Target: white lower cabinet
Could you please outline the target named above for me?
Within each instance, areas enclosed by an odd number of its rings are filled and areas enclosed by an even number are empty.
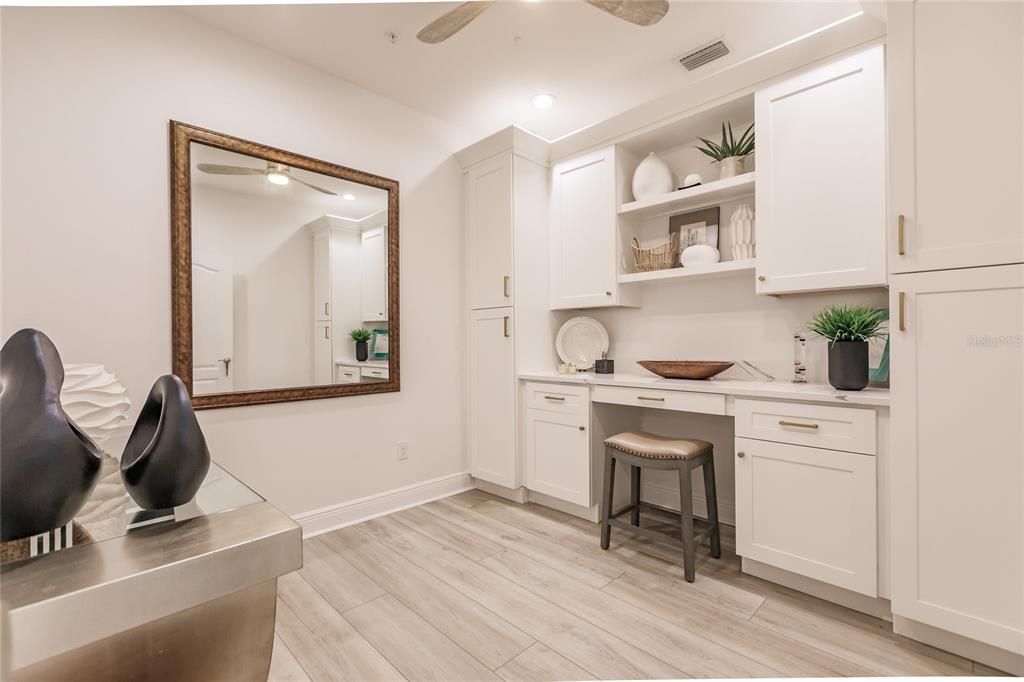
[[[877,597],[877,541],[876,460],[874,456],[744,438],[736,438],[736,461],[737,553],[743,557],[872,597]]]
[[[591,484],[589,410],[586,388],[563,387],[556,393],[542,390],[539,399],[548,401],[551,407],[527,409],[525,429],[525,484],[528,489],[588,508],[591,504]],[[532,385],[527,385],[528,394]]]
[[[512,324],[512,308],[506,307],[472,311],[470,318],[469,341],[470,366],[469,370],[468,435],[472,476],[508,488],[518,487],[516,455],[516,393],[517,389]]]
[[[893,614],[1018,654],[1024,654],[1024,370],[1024,264],[898,275],[891,278],[893,395],[892,409],[893,551]]]

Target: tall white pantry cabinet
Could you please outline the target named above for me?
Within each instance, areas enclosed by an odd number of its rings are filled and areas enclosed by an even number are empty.
[[[955,3],[915,2],[888,4],[888,79],[890,159],[889,245],[892,375],[893,527],[893,610],[895,631],[1015,673],[1024,674],[1024,342],[1024,33],[1024,6],[1020,3]],[[997,148],[985,151],[977,145],[979,132],[990,136]]]
[[[466,270],[467,274],[466,298],[468,317],[467,439],[471,474],[477,479],[508,488],[518,488],[523,484],[517,456],[517,371],[552,365],[550,343],[553,333],[547,290],[547,218],[549,187],[546,143],[516,128],[505,129],[457,154],[465,169]]]

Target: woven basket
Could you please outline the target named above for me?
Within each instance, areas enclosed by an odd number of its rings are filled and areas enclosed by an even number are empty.
[[[678,243],[679,233],[671,233],[668,242],[652,248],[641,248],[639,242],[635,236],[632,240],[632,248],[637,272],[647,272],[668,269],[673,267],[678,249]]]

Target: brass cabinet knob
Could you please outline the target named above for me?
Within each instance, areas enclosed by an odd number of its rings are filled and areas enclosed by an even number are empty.
[[[612,292],[610,291],[606,291],[606,296],[612,296]]]
[[[585,427],[581,425],[580,427],[579,425],[579,430],[581,431],[585,431]]]
[[[766,281],[766,277],[762,275],[760,276],[758,276],[758,281],[762,282]]]
[[[745,452],[739,451],[741,452],[737,452],[737,457],[742,459],[743,458],[745,457]]]

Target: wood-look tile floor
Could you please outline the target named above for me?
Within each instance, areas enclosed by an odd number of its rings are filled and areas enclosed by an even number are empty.
[[[271,681],[372,680],[554,680],[844,676],[992,674],[969,661],[893,634],[890,624],[740,573],[730,528],[725,528],[723,558],[715,561],[701,548],[696,583],[683,581],[677,551],[613,529],[611,549],[600,550],[597,525],[539,506],[514,504],[479,491],[472,491],[306,540],[304,569],[281,579]],[[662,520],[649,516],[643,525],[658,525]]]

